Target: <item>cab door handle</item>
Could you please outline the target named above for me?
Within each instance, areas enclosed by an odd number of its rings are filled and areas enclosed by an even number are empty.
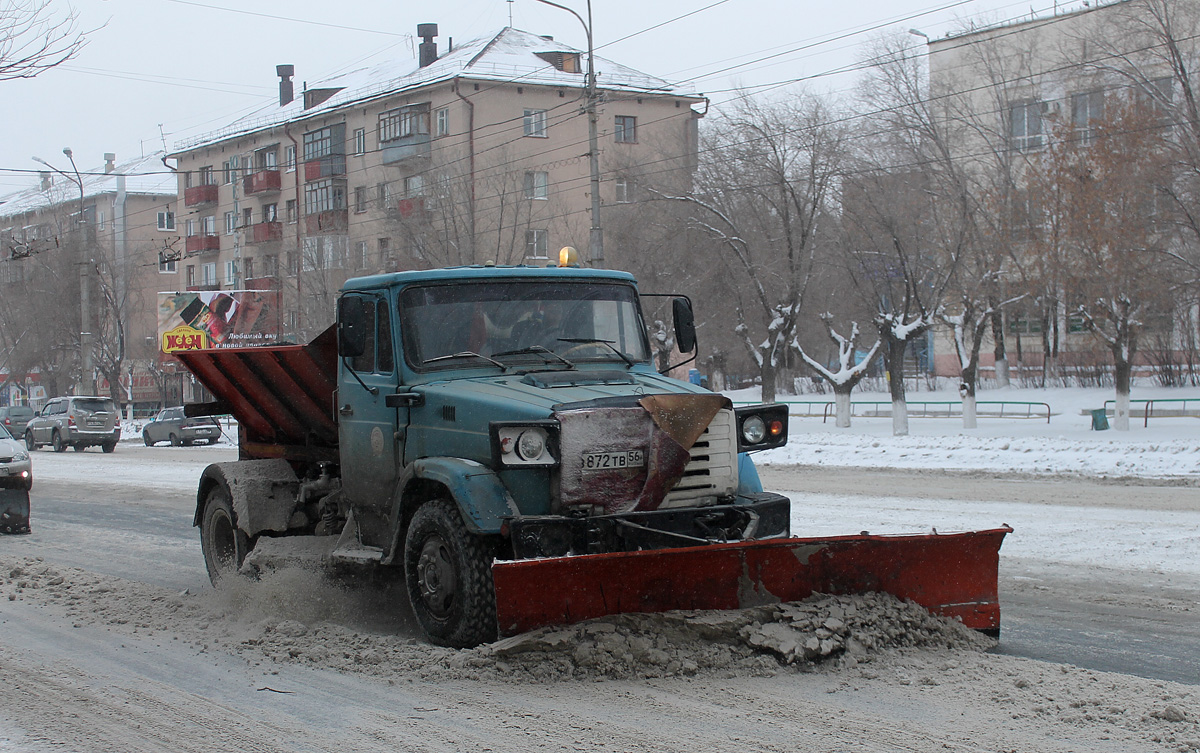
[[[349,416],[353,415],[354,411],[350,404],[345,404],[339,409],[339,413],[344,416]]]

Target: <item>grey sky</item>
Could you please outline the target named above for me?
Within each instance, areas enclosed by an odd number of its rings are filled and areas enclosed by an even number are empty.
[[[34,79],[0,82],[4,113],[0,125],[0,195],[28,187],[36,181],[35,155],[62,169],[71,169],[61,150],[70,145],[81,171],[101,166],[103,152],[116,152],[119,161],[162,148],[171,149],[181,139],[213,130],[277,97],[276,64],[295,64],[297,86],[355,67],[361,60],[390,48],[399,57],[416,55],[412,36],[419,22],[439,24],[439,49],[494,32],[511,24],[586,49],[583,27],[568,13],[531,0],[445,0],[435,3],[358,0],[340,3],[294,0],[284,3],[255,0],[75,0],[82,29],[96,29],[79,57]],[[737,86],[753,87],[828,72],[856,63],[873,27],[916,28],[935,38],[961,25],[963,19],[1000,20],[1053,13],[1054,0],[1035,3],[994,0],[856,0],[849,2],[762,0],[593,0],[595,43],[600,54],[647,73],[675,81],[690,81],[718,107]],[[848,91],[854,74],[818,77],[808,85],[823,91]],[[586,16],[586,0],[559,0]],[[66,0],[51,0],[59,14],[67,9]],[[771,96],[785,95],[787,88],[773,88]],[[1061,2],[1060,11],[1079,2]]]

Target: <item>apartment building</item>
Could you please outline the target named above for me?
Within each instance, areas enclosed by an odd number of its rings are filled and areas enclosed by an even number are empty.
[[[1142,125],[1125,129],[1168,132],[1180,93],[1172,74],[1170,40],[1155,33],[1152,15],[1156,6],[1169,7],[1170,3],[1114,3],[1091,5],[1069,12],[981,27],[928,41],[930,103],[939,116],[947,146],[974,182],[976,197],[990,212],[987,229],[1010,249],[1013,260],[1036,254],[1039,236],[1044,252],[1058,220],[1046,199],[1048,174],[1066,161],[1064,145],[1082,152],[1094,147],[1100,128],[1112,128],[1118,112],[1134,109],[1148,114]],[[1106,347],[1091,333],[1079,308],[1084,292],[1043,281],[1043,291],[1023,291],[1039,266],[1010,264],[998,272],[1008,286],[1000,296],[1029,292],[1025,299],[1005,308],[1003,329],[1008,360],[1035,371],[1042,369],[1052,348],[1063,373],[1100,374],[1110,358]],[[1181,336],[1194,338],[1197,323],[1194,309],[1172,311],[1148,306],[1141,318],[1142,373],[1148,373],[1147,352],[1153,344],[1165,353],[1179,346]],[[954,377],[959,367],[950,333],[941,331],[933,342],[937,374]],[[1169,237],[1166,221],[1142,234],[1144,246],[1178,244],[1181,239]],[[1159,196],[1147,184],[1145,208],[1127,215],[1159,212]],[[1178,51],[1186,58],[1197,53],[1195,37],[1180,37]],[[1139,155],[1128,154],[1125,165],[1131,175],[1145,168]],[[994,362],[989,342],[980,362],[989,377]]]
[[[157,292],[174,289],[179,275],[169,250],[182,241],[176,223],[177,177],[161,152],[118,163],[114,154],[104,154],[104,165],[76,170],[64,154],[57,165],[47,162],[36,186],[0,198],[0,314],[0,331],[5,385],[0,395],[0,403],[41,405],[45,399],[72,391],[113,393],[108,381],[115,381],[122,404],[153,406],[163,401],[171,368],[158,357],[156,306]]]
[[[436,24],[421,24],[418,59],[372,59],[356,70],[296,86],[294,65],[279,65],[279,101],[211,133],[176,145],[184,252],[179,261],[180,289],[280,289],[283,337],[303,342],[332,322],[334,295],[348,276],[450,265],[549,263],[563,245],[575,246],[586,260],[591,222],[587,55],[555,40],[512,28],[439,51]],[[700,97],[689,89],[596,57],[601,223],[612,208],[638,200],[638,181],[677,174],[687,181],[695,164]],[[604,262],[620,258],[619,249],[612,249]]]

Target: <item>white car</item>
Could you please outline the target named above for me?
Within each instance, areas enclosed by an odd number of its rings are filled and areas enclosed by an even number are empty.
[[[0,424],[0,486],[14,488],[22,488],[27,490],[31,488],[33,480],[31,459],[26,447],[15,438]]]

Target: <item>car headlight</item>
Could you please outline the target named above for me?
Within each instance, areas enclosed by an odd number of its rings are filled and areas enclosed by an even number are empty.
[[[738,452],[746,452],[777,448],[787,443],[788,407],[782,404],[754,406],[735,409],[737,430]]]
[[[23,451],[18,451],[13,456],[15,461],[22,462],[29,460],[29,454]]]
[[[497,469],[517,467],[548,467],[557,465],[556,449],[558,432],[558,423],[553,421],[535,421],[522,423],[492,423],[491,429],[493,458]]]

